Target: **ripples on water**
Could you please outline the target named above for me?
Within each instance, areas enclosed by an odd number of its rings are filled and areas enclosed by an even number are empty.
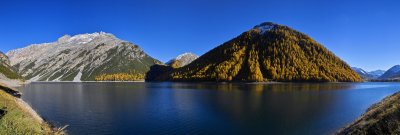
[[[71,134],[209,134],[330,134],[357,118],[372,104],[393,93],[400,89],[400,85],[396,83],[224,83],[99,83],[33,83],[22,88],[23,98],[45,119],[56,125],[70,125],[67,130]]]

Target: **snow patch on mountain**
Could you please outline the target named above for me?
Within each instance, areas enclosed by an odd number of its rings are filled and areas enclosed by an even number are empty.
[[[198,58],[199,56],[195,54],[190,52],[185,52],[187,53],[184,53],[180,55],[179,55],[175,58],[167,62],[166,64],[171,65],[175,63],[175,62],[179,62],[179,65],[177,66],[181,67],[185,66],[189,64]]]
[[[36,75],[38,76],[33,77],[28,80],[28,82],[32,82],[37,81],[42,77],[40,75]]]
[[[271,30],[274,29],[277,24],[275,24],[270,22],[267,22],[263,23],[254,27],[254,29],[259,29],[261,33],[261,34],[265,34],[266,32]]]
[[[76,75],[78,76],[75,76],[73,82],[81,82],[82,72],[83,71],[78,71],[80,72]]]
[[[375,71],[371,71],[367,73],[369,74],[376,77],[376,78],[381,76],[387,71],[383,70],[373,70]]]

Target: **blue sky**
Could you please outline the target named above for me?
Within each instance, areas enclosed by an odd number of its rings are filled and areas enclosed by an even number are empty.
[[[20,48],[34,43],[53,42],[65,34],[73,35],[84,33],[91,33],[101,31],[112,33],[121,39],[127,40],[139,45],[150,55],[162,61],[166,61],[184,52],[193,52],[200,55],[262,22],[270,21],[289,26],[307,34],[325,46],[352,66],[362,67],[367,70],[387,69],[396,64],[400,64],[400,7],[400,1],[387,1],[325,0],[277,0],[273,1],[263,0],[128,0],[85,0],[50,0],[46,1],[32,0],[0,1],[0,50],[6,52],[12,49]]]

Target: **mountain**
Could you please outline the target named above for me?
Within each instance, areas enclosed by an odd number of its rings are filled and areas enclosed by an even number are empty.
[[[12,66],[10,66],[10,61],[8,57],[4,53],[0,52],[0,78],[17,79],[21,79],[21,75],[20,77],[18,74]]]
[[[2,52],[0,50],[0,63],[3,64],[10,65],[10,62],[8,56],[7,56]]]
[[[22,78],[12,66],[10,66],[10,61],[8,57],[4,53],[0,52],[0,85],[5,85],[9,87],[18,87],[22,85],[23,84],[23,80]]]
[[[353,67],[352,68],[353,70],[361,76],[361,78],[365,79],[363,80],[368,80],[373,78],[374,77],[367,72],[361,68]]]
[[[376,79],[383,75],[386,71],[384,70],[374,70],[376,71],[371,71],[367,73],[370,74],[372,76],[373,76],[374,79]]]
[[[381,76],[377,79],[386,80],[395,80],[400,79],[400,65],[397,65],[391,68],[387,71]]]
[[[167,62],[166,64],[172,67],[177,68],[185,66],[189,64],[193,61],[197,59],[199,56],[195,54],[188,52],[190,53],[185,53],[180,55],[173,59]]]
[[[255,82],[266,81],[294,81],[303,82],[307,81],[312,82],[347,82],[362,81],[361,77],[350,68],[350,66],[320,44],[308,36],[302,33],[282,25],[267,22],[256,26],[233,39],[211,50],[188,65],[180,68],[174,69],[169,68],[162,65],[155,65],[148,73],[145,80],[152,81],[244,81]]]
[[[351,68],[357,73],[365,80],[377,79],[384,74],[385,71],[383,70],[377,70],[369,72],[366,71],[361,68],[353,67]]]
[[[126,80],[132,80],[143,79],[145,74],[152,65],[162,63],[148,55],[138,46],[132,43],[119,39],[113,35],[108,33],[100,32],[101,33],[83,34],[72,36],[66,35],[51,43],[36,44],[23,48],[9,51],[7,54],[10,59],[10,64],[17,69],[20,74],[25,78],[31,81],[92,81],[96,80],[103,81]]]

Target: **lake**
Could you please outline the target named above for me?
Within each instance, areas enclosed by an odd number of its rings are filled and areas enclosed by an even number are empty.
[[[140,83],[75,83],[35,82],[20,88],[23,94],[22,98],[47,121],[57,126],[69,125],[67,132],[72,135],[101,134],[330,134],[355,120],[371,105],[378,102],[385,97],[400,90],[400,83]]]

